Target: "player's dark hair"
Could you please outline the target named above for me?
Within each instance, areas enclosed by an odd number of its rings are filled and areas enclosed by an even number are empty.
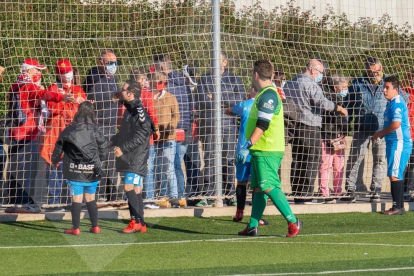
[[[91,122],[95,124],[96,124],[96,120],[94,112],[94,107],[92,103],[88,101],[85,101],[79,105],[77,113],[75,115],[74,120],[78,122],[83,122],[87,124],[87,123]]]
[[[136,80],[130,79],[128,80],[126,80],[125,83],[129,85],[127,89],[129,91],[133,93],[135,97],[135,99],[139,99],[141,95],[141,86]]]
[[[259,60],[254,63],[253,73],[258,73],[260,79],[265,80],[271,80],[273,76],[274,70],[273,64],[270,61],[266,60]]]
[[[387,76],[389,77],[385,77],[383,81],[384,81],[384,83],[388,82],[392,84],[393,88],[399,89],[400,88],[400,84],[399,80],[397,76]]]

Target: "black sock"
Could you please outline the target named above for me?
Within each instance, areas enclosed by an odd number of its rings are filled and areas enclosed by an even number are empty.
[[[141,218],[140,222],[141,222],[142,225],[146,224],[144,222],[144,205],[142,195],[142,193],[138,193],[140,194],[137,194],[139,206],[139,210],[138,211]]]
[[[391,184],[391,193],[393,201],[393,208],[401,209],[403,206],[403,180],[399,180],[397,181],[392,181]]]
[[[135,215],[133,214],[132,207],[129,201],[128,200],[128,204],[130,216],[132,219],[133,215],[135,218]]]
[[[238,210],[244,210],[245,206],[246,198],[246,186],[242,185],[237,185],[236,191],[237,207]]]
[[[88,211],[88,212],[92,226],[93,227],[99,226],[98,225],[98,209],[97,204],[95,200],[88,202],[86,202],[87,207]]]
[[[134,190],[133,190],[126,192],[127,197],[130,208],[130,213],[132,213],[131,219],[138,220],[142,220],[142,218],[139,213],[139,202],[138,197]]]
[[[81,203],[77,203],[73,202],[72,205],[71,211],[72,219],[73,228],[76,229],[80,227],[80,219],[81,207]]]

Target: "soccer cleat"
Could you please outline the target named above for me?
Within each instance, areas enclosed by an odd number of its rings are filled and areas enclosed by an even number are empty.
[[[243,220],[244,214],[243,210],[238,210],[237,209],[236,214],[233,218],[233,222],[241,222]]]
[[[145,223],[145,225],[143,225],[140,223],[136,223],[135,226],[135,230],[136,232],[145,233],[147,231],[147,227]]]
[[[123,233],[133,233],[137,231],[136,228],[136,221],[133,219],[131,219],[128,225],[125,229],[122,230]]]
[[[90,233],[99,234],[100,232],[100,226],[94,226],[96,227],[91,227],[89,230]]]
[[[79,236],[80,234],[80,228],[75,228],[77,229],[71,228],[73,229],[65,229],[64,232],[65,234],[69,234]]]
[[[264,226],[269,225],[269,222],[265,220],[261,219],[260,219],[258,224],[261,226]]]
[[[242,231],[238,232],[238,235],[245,236],[258,236],[258,229],[257,227],[249,228],[247,225],[246,228]]]
[[[330,199],[325,199],[325,204],[336,204],[336,199],[328,198]]]
[[[294,237],[298,236],[303,226],[303,222],[300,220],[298,218],[296,223],[294,223],[288,222],[288,235],[287,233],[286,237]]]
[[[383,211],[382,214],[389,215],[401,215],[405,214],[405,209],[403,208],[399,209],[392,207],[392,208],[386,211]]]

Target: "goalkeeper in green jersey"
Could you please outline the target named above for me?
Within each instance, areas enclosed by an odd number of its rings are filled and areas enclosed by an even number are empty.
[[[288,223],[288,233],[285,237],[294,237],[298,235],[302,227],[302,222],[294,216],[285,195],[281,189],[281,184],[278,172],[285,150],[283,108],[281,99],[277,91],[272,84],[272,78],[274,69],[272,63],[266,60],[259,60],[254,63],[252,79],[252,84],[258,92],[250,112],[246,128],[246,143],[238,151],[236,157],[237,162],[244,163],[250,152],[252,169],[251,184],[254,194],[251,218],[250,222],[246,228],[237,234],[247,236],[258,236],[258,224],[262,216],[267,203],[265,195],[269,197]]]

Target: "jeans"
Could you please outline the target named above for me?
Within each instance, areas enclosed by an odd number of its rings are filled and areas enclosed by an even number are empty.
[[[201,191],[201,187],[199,187],[199,178],[200,174],[201,162],[199,151],[199,145],[198,141],[192,141],[188,146],[187,151],[184,157],[184,160],[186,169],[187,181],[187,185],[186,190],[187,194],[191,194],[197,196]]]
[[[175,173],[174,163],[176,151],[176,141],[168,141],[166,142],[160,142],[156,144],[156,174],[157,180],[161,182],[160,187],[160,196],[178,197],[177,183],[177,179]],[[168,191],[166,190],[168,186]]]
[[[178,142],[177,144],[176,142],[176,151],[174,161],[175,174],[177,179],[178,197],[178,198],[182,198],[184,197],[185,189],[185,183],[183,171],[181,165],[181,164],[187,151],[188,145],[183,145],[183,143],[182,142]]]
[[[369,145],[372,140],[372,135],[365,132],[356,132],[353,137],[353,140],[351,146],[351,150],[348,161],[347,168],[347,174],[346,191],[355,191],[358,177],[359,168],[366,155],[368,152]],[[385,177],[386,173],[386,168],[385,170],[386,162],[386,144],[383,138],[378,142],[373,142],[372,145],[373,162],[372,181],[370,187],[371,191],[377,190],[381,190],[382,183]]]
[[[26,141],[25,140],[17,141],[13,140],[9,148],[9,158],[7,183],[5,184],[8,195],[8,204],[21,204],[34,203],[32,198],[29,196],[34,194],[34,186],[37,172],[38,160],[38,140]]]
[[[63,174],[62,169],[63,164],[61,161],[58,168],[55,171],[47,162],[46,165],[46,177],[48,185],[48,204],[55,204],[70,203],[66,201],[68,200],[62,200],[62,193],[63,183],[66,182],[63,178]]]
[[[144,178],[143,187],[143,198],[146,199],[153,199],[155,198],[154,193],[154,176],[155,156],[155,146],[150,144],[149,149],[148,169],[146,177]]]

